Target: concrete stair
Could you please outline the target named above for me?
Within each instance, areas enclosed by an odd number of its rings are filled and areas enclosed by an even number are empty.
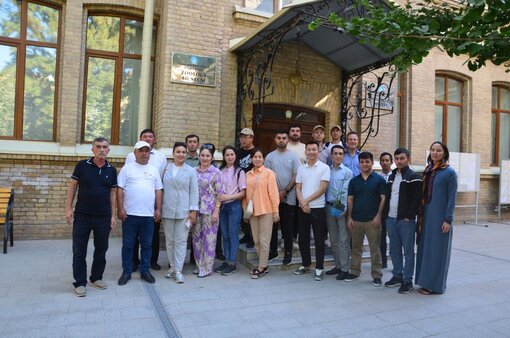
[[[273,269],[290,270],[296,270],[302,263],[301,257],[299,249],[294,249],[292,253],[292,260],[290,265],[283,265],[284,251],[279,246],[278,251],[278,258],[268,263],[268,266]],[[258,257],[255,248],[246,248],[246,244],[239,244],[238,259],[236,261],[251,270],[258,266]],[[328,246],[326,246],[324,264],[327,270],[328,266],[332,267],[334,261],[331,250]],[[365,239],[362,257],[362,263],[370,262],[370,254],[367,240]],[[316,261],[315,258],[315,246],[312,239],[311,248],[312,267],[314,267]]]

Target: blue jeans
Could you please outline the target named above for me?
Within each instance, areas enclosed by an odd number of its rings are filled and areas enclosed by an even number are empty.
[[[90,279],[91,283],[102,279],[106,264],[105,256],[108,249],[108,243],[110,231],[111,220],[110,216],[95,216],[91,215],[75,214],[74,217],[72,237],[73,245],[73,276],[75,280],[74,287],[86,286],[87,282],[87,268],[86,259],[88,243],[91,231],[94,233],[94,251]]]
[[[416,227],[415,220],[407,221],[403,219],[396,221],[398,220],[389,216],[386,220],[387,231],[390,241],[390,254],[392,261],[393,268],[392,272],[394,277],[400,278],[406,282],[412,282],[413,277],[415,257],[414,252],[415,235]]]
[[[139,237],[141,249],[140,260],[140,273],[144,274],[149,272],[152,249],[152,240],[154,228],[154,217],[145,217],[128,215],[126,220],[122,223],[122,238],[123,242],[122,251],[122,262],[123,272],[130,275],[133,270],[133,264],[132,260],[135,241]]]
[[[239,245],[239,235],[240,223],[242,216],[241,202],[238,199],[229,203],[222,205],[220,213],[220,224],[223,241],[224,254],[228,263],[235,264]]]

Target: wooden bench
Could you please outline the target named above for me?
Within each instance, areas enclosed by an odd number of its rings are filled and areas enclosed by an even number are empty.
[[[10,238],[10,246],[13,247],[13,211],[14,189],[7,187],[0,187],[0,226],[3,226],[4,229],[3,234],[3,253],[6,254],[7,252],[7,243]]]

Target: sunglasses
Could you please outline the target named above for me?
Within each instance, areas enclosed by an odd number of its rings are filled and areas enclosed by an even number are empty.
[[[215,150],[215,146],[211,143],[205,143],[201,145],[200,149],[204,149]]]

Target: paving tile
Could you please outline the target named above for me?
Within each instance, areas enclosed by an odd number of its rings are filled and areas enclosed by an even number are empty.
[[[416,292],[406,295],[399,295],[394,288],[375,288],[371,285],[370,264],[362,264],[361,278],[353,283],[341,282],[327,276],[322,282],[315,282],[310,275],[296,276],[289,270],[274,269],[263,279],[255,281],[250,279],[247,268],[239,267],[239,273],[227,277],[216,274],[204,279],[193,277],[191,265],[185,265],[184,271],[186,283],[179,285],[164,277],[164,271],[154,272],[156,279],[153,289],[159,296],[163,307],[183,337],[345,337],[417,337],[432,336],[455,337],[506,337],[510,331],[510,247],[506,244],[510,235],[510,226],[493,224],[488,228],[458,225],[455,232],[447,291],[442,296],[424,296]],[[121,239],[113,237],[107,255],[108,265],[103,278],[109,288],[103,291],[89,287],[87,297],[79,298],[72,294],[72,271],[70,262],[71,248],[69,240],[41,241],[20,241],[9,255],[0,256],[0,264],[9,274],[0,274],[0,308],[9,310],[0,312],[0,337],[166,337],[145,284],[135,272],[127,286],[117,286],[117,280],[121,273],[120,258]],[[391,273],[385,269],[383,281],[389,280]],[[33,271],[48,283],[33,279]],[[40,258],[36,263],[33,259],[33,252],[38,252]],[[160,264],[167,265],[166,256],[162,254]]]

